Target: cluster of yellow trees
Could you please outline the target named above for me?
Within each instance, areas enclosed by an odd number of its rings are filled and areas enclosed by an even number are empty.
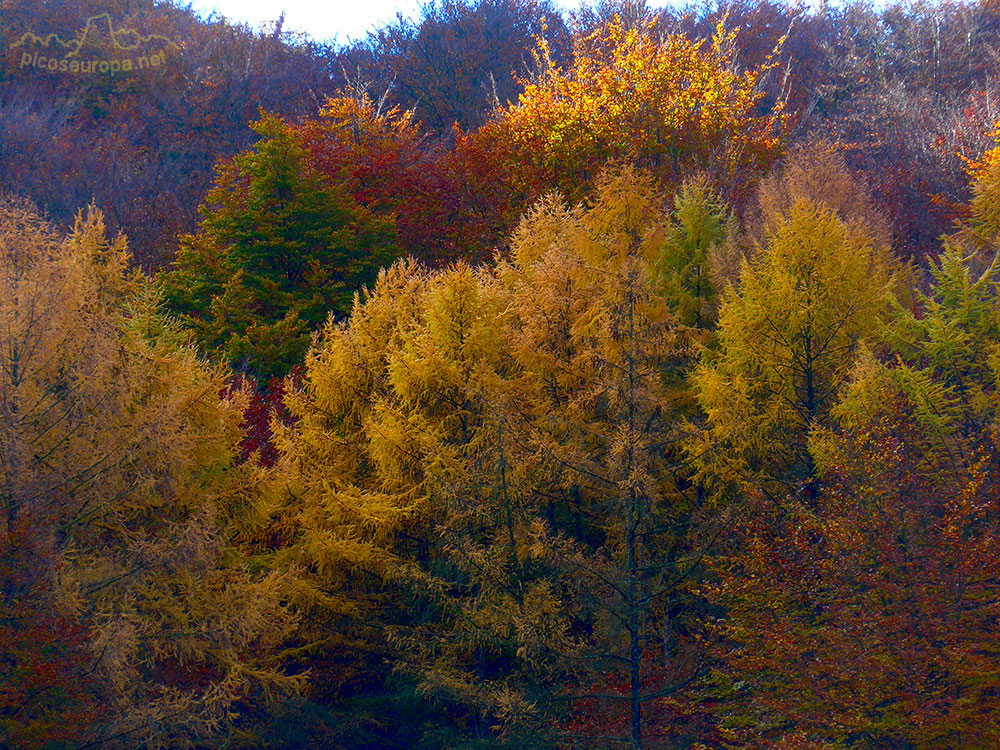
[[[358,291],[350,316],[325,323],[284,403],[292,418],[272,424],[280,459],[270,468],[236,460],[244,396],[193,349],[191,336],[160,309],[158,285],[129,270],[124,239],[107,240],[99,214],[87,211],[65,237],[15,201],[0,205],[0,528],[9,551],[0,567],[8,679],[0,697],[0,739],[17,747],[49,740],[74,745],[260,745],[288,711],[290,726],[318,712],[334,747],[405,740],[416,746],[597,746],[613,737],[634,747],[673,747],[694,736],[714,737],[719,748],[789,735],[814,748],[866,733],[881,742],[921,735],[849,704],[837,724],[825,728],[753,692],[797,684],[794,666],[774,664],[759,641],[760,607],[775,601],[774,623],[805,616],[809,633],[823,633],[841,598],[816,610],[784,600],[753,575],[781,561],[746,509],[768,507],[816,522],[843,455],[837,435],[880,423],[886,403],[913,402],[930,451],[968,450],[956,461],[982,480],[964,495],[970,503],[988,482],[978,455],[993,425],[995,359],[973,349],[997,350],[993,265],[996,153],[980,164],[971,224],[949,242],[929,296],[915,293],[915,274],[892,261],[885,225],[871,212],[835,149],[823,144],[800,152],[767,180],[742,230],[704,180],[692,179],[667,201],[652,178],[627,165],[604,170],[590,200],[574,205],[551,193],[525,214],[506,252],[480,268],[461,262],[434,270],[406,260],[382,270],[372,288]],[[949,685],[967,698],[926,709],[950,717],[976,748],[997,737],[985,722],[973,733],[967,702],[994,688],[959,675]],[[68,622],[80,636],[60,650],[35,648]],[[872,477],[850,484],[850,492],[875,492]],[[730,699],[713,713],[705,708],[710,694]],[[809,596],[829,594],[818,576]],[[760,670],[733,675],[733,663]],[[79,718],[66,736],[69,710]],[[976,593],[979,608],[997,608]]]

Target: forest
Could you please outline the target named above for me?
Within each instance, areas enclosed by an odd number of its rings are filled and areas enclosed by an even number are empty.
[[[166,749],[915,750],[1000,748],[1000,3],[990,0],[887,1],[703,0],[660,8],[644,0],[594,0],[568,12],[551,0],[429,0],[415,20],[400,16],[357,40],[323,44],[274,23],[259,29],[200,14],[179,0],[0,0],[0,747],[13,750]]]

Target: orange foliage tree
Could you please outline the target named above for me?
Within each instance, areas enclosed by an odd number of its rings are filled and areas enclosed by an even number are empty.
[[[565,69],[553,64],[544,39],[535,51],[538,73],[526,85],[518,103],[502,109],[497,117],[458,145],[471,154],[489,152],[504,170],[497,173],[519,212],[524,201],[556,186],[573,201],[586,195],[603,164],[609,161],[630,161],[647,169],[671,186],[693,170],[707,170],[729,196],[772,163],[780,151],[786,118],[780,103],[761,114],[761,80],[774,67],[770,59],[762,65],[739,74],[729,49],[734,37],[720,24],[711,40],[693,41],[681,35],[657,35],[655,20],[627,29],[617,17],[607,25],[577,41],[573,62]]]
[[[935,471],[945,455],[932,455],[920,404],[898,392],[891,394],[871,424],[852,425],[829,439],[824,451],[824,488],[814,504],[788,500],[782,508],[765,500],[751,502],[740,519],[745,533],[743,550],[719,563],[720,582],[712,598],[730,610],[724,628],[727,698],[722,703],[732,747],[995,747],[999,737],[995,723],[997,608],[995,581],[999,572],[993,551],[1000,528],[996,513],[998,490],[995,431],[988,433],[981,448],[970,450],[954,471]]]
[[[726,198],[740,198],[781,152],[787,118],[782,103],[765,103],[763,82],[775,65],[771,59],[745,72],[735,72],[734,35],[719,24],[712,39],[695,42],[683,36],[660,34],[656,19],[627,27],[617,18],[577,41],[573,61],[565,70],[553,62],[558,56],[542,37],[534,54],[535,75],[519,80],[524,89],[518,103],[505,105],[481,128],[433,136],[416,120],[416,113],[371,100],[363,90],[352,88],[327,101],[319,117],[293,127],[314,168],[333,182],[342,183],[358,203],[395,222],[402,251],[415,257],[437,261],[461,256],[482,259],[501,246],[527,207],[548,190],[557,189],[573,202],[589,195],[596,176],[608,162],[629,162],[649,171],[668,187],[676,187],[692,171],[705,171]]]
[[[450,151],[423,129],[412,111],[406,111],[374,101],[364,93],[349,89],[343,95],[328,99],[318,118],[292,127],[309,156],[312,166],[331,180],[343,184],[358,203],[395,223],[399,246],[403,253],[425,260],[439,261],[474,252],[482,244],[483,232],[475,218],[475,211],[463,203],[462,182]]]

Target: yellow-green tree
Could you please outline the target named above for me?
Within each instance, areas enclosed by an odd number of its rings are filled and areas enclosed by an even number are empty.
[[[695,451],[703,456],[705,477],[724,483],[733,482],[771,494],[812,486],[814,467],[807,446],[810,429],[824,423],[850,370],[862,338],[875,335],[890,300],[890,275],[864,226],[845,222],[832,207],[801,199],[793,204],[753,260],[744,263],[737,289],[732,289],[721,305],[718,328],[719,350],[698,367],[694,384],[708,423]]]
[[[717,312],[716,274],[712,273],[713,259],[722,253],[722,248],[735,232],[735,226],[724,204],[704,178],[687,181],[675,195],[672,224],[656,266],[662,291],[682,324],[697,329],[711,327]]]

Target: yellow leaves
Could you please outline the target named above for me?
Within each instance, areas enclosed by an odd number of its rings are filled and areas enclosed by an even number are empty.
[[[523,531],[523,537],[517,547],[517,560],[522,563],[528,561],[539,561],[545,559],[552,551],[551,531],[541,519],[534,518]]]
[[[82,269],[93,275],[92,282],[107,300],[119,299],[137,291],[137,277],[128,270],[130,255],[123,235],[119,235],[112,240],[108,239],[102,214],[92,205],[77,215],[73,229],[68,240],[72,248],[71,253]]]
[[[231,465],[243,397],[222,400],[224,373],[207,368],[159,311],[155,288],[127,269],[128,253],[124,238],[107,239],[101,215],[92,209],[79,217],[72,231],[64,238],[21,207],[2,204],[0,214],[0,482],[3,486],[1,523],[30,521],[37,534],[60,539],[52,551],[70,571],[59,578],[57,599],[88,613],[91,671],[106,685],[112,731],[133,732],[136,743],[144,744],[154,730],[164,733],[156,742],[200,733],[223,722],[234,701],[256,690],[298,686],[300,679],[282,677],[277,665],[253,651],[283,641],[294,623],[283,603],[283,575],[254,576],[232,558],[225,524],[244,500],[243,474]]]
[[[472,374],[480,366],[495,367],[500,355],[500,347],[496,333],[501,311],[485,278],[464,263],[438,274],[428,285],[419,317],[398,350],[393,353],[388,362],[391,385],[405,405],[414,406],[423,401],[439,399],[451,409],[461,411],[465,400],[458,393],[469,386]]]
[[[669,324],[674,320],[660,295],[651,293],[653,260],[659,258],[667,229],[661,202],[651,180],[628,165],[597,177],[597,193],[590,205],[569,209],[557,198],[544,199],[525,217],[512,242],[512,265],[499,264],[496,274],[508,290],[511,321],[508,347],[536,386],[582,399],[586,388],[595,386],[627,353],[629,322],[627,310],[631,309],[641,347],[649,346],[663,353],[676,351]],[[587,398],[599,398],[595,390]]]
[[[585,195],[590,182],[608,160],[634,160],[657,171],[662,178],[677,179],[683,168],[704,163],[712,152],[725,146],[733,169],[759,161],[766,163],[776,152],[783,119],[779,109],[763,118],[754,110],[760,95],[756,87],[767,66],[734,77],[727,45],[734,35],[719,29],[712,44],[697,43],[675,34],[658,40],[654,22],[626,31],[618,19],[578,42],[573,63],[565,70],[550,68],[539,80],[523,81],[524,90],[518,103],[505,109],[497,123],[506,149],[511,147],[530,186],[539,191],[556,183],[574,199]]]
[[[507,682],[507,674],[529,675],[535,681],[555,679],[563,667],[554,657],[582,651],[570,625],[580,605],[571,598],[587,543],[567,536],[551,517],[572,512],[609,543],[600,564],[610,566],[625,540],[623,496],[640,495],[647,506],[664,502],[664,443],[673,432],[672,401],[663,384],[663,363],[681,356],[671,313],[653,285],[652,262],[660,256],[667,228],[655,181],[628,166],[599,177],[593,202],[569,208],[557,195],[543,200],[525,218],[514,239],[510,259],[489,270],[461,264],[433,271],[401,263],[383,273],[372,292],[358,297],[350,321],[327,325],[307,359],[304,384],[286,399],[296,424],[276,428],[282,453],[266,510],[287,545],[286,557],[302,565],[316,589],[334,593],[317,608],[357,603],[351,619],[364,620],[376,588],[402,587],[434,615],[394,631],[394,646],[408,652],[407,668],[418,672],[428,694],[469,703],[503,728],[534,711],[522,684]],[[476,665],[495,658],[506,666],[495,680],[482,679]]]
[[[378,470],[379,484],[388,492],[405,492],[422,486],[429,474],[443,478],[453,476],[455,464],[453,450],[448,442],[444,431],[438,431],[432,421],[418,410],[407,410],[391,403],[386,396],[376,399],[372,413],[365,425],[371,458]]]
[[[153,489],[183,497],[192,472],[226,461],[239,417],[235,405],[219,404],[222,374],[205,370],[190,352],[145,336],[143,329],[132,326],[133,311],[152,304],[148,299],[132,305],[144,293],[138,280],[124,273],[128,255],[123,240],[106,241],[101,217],[93,211],[78,221],[73,233],[57,244],[37,234],[33,241],[45,242],[30,261],[18,251],[0,226],[0,285],[6,293],[0,303],[0,408],[12,413],[10,439],[35,446],[22,460],[40,463],[33,469],[24,464],[18,472],[34,472],[75,488],[58,512],[67,520],[89,503],[88,494],[96,491],[136,506],[152,501]],[[71,479],[88,464],[95,468]],[[41,488],[26,491],[33,497]]]
[[[470,486],[468,458],[492,432],[482,430],[486,414],[482,391],[503,356],[499,335],[504,321],[497,287],[487,275],[464,264],[432,273],[410,263],[399,263],[381,274],[374,289],[356,301],[351,319],[340,325],[329,324],[307,359],[305,387],[288,395],[288,408],[299,420],[295,427],[277,429],[283,454],[277,482],[296,482],[302,494],[290,499],[299,508],[298,521],[302,528],[305,558],[321,562],[324,576],[335,578],[366,561],[388,574],[395,535],[409,525],[425,522],[445,498],[454,498]]]
[[[596,179],[595,195],[585,222],[591,236],[598,240],[598,244],[583,245],[585,259],[597,265],[606,264],[612,269],[617,269],[629,256],[640,259],[650,266],[658,259],[666,234],[662,199],[652,178],[646,173],[627,165],[620,168],[610,168],[601,172]]]
[[[807,449],[807,438],[816,423],[824,423],[848,378],[862,338],[872,334],[888,311],[891,278],[863,227],[845,224],[833,209],[805,199],[793,202],[757,259],[744,265],[739,289],[727,295],[719,314],[720,351],[715,360],[700,367],[694,378],[700,402],[708,417],[709,434],[697,449],[700,453],[714,443],[715,448],[702,459],[716,467],[708,471],[727,481],[753,477],[757,467],[790,466],[786,474],[763,481],[808,481],[814,467]]]
[[[360,94],[349,88],[348,95],[328,98],[320,110],[320,115],[331,132],[343,131],[351,134],[351,139],[361,146],[363,140],[378,137],[386,138],[392,133],[413,138],[418,137],[419,128],[415,120],[413,110],[403,111],[396,105],[383,113],[364,91]]]
[[[554,190],[539,200],[526,211],[513,235],[511,245],[511,257],[513,262],[519,269],[526,270],[540,261],[555,243],[563,240],[561,228],[569,221],[569,216],[574,213],[579,213],[581,209],[568,207],[563,197]]]

